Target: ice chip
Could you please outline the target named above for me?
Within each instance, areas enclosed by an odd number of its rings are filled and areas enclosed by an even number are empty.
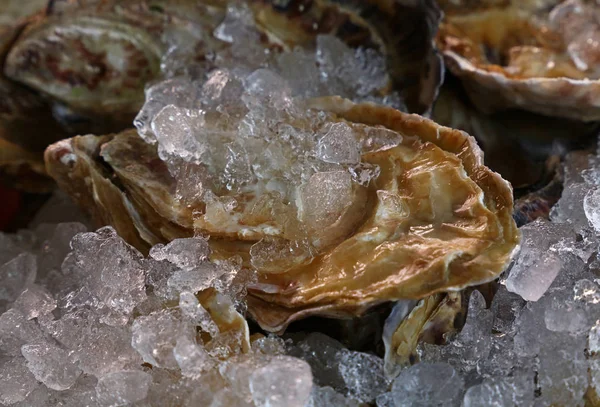
[[[216,337],[219,333],[219,329],[208,312],[199,302],[195,295],[192,292],[186,291],[180,294],[179,306],[183,315],[187,317],[197,325],[201,327],[203,331],[209,333],[212,337]]]
[[[523,232],[520,252],[505,283],[507,289],[520,295],[527,301],[537,301],[548,289],[561,269],[562,263],[561,257],[550,247],[566,235],[565,226],[552,223],[539,219],[519,229]]]
[[[520,377],[516,379],[512,378],[495,378],[492,380],[487,380],[480,384],[469,388],[464,396],[463,407],[495,406],[499,407],[520,406],[532,406],[534,392],[533,381],[524,380]]]
[[[314,174],[309,180],[301,189],[301,217],[308,227],[315,230],[324,228],[336,222],[345,210],[352,202],[352,180],[350,174],[345,171],[333,171],[331,172],[323,172]]]
[[[200,377],[201,374],[215,365],[205,349],[185,335],[177,339],[176,345],[173,350],[175,358],[181,370],[182,375],[193,379]]]
[[[213,34],[216,38],[224,42],[233,43],[237,40],[240,41],[244,41],[254,25],[254,20],[252,12],[247,5],[240,3],[234,3],[228,5],[225,18],[215,30]]]
[[[152,381],[152,376],[146,372],[135,370],[130,371],[121,371],[108,374],[99,378],[96,388],[98,403],[102,406],[122,406],[131,405],[146,398]]]
[[[399,145],[403,141],[403,136],[397,132],[380,126],[381,127],[370,127],[366,129],[366,137],[363,139],[361,148],[362,153],[382,151]]]
[[[151,128],[159,144],[159,154],[162,159],[166,161],[170,157],[177,157],[188,162],[200,162],[202,156],[206,150],[206,145],[201,142],[197,137],[198,132],[204,122],[204,117],[202,111],[183,108],[178,107],[174,105],[167,105],[158,112],[152,121]]]
[[[276,356],[266,365],[254,371],[250,377],[250,387],[252,399],[257,407],[304,407],[309,400],[313,384],[310,366],[305,362],[297,358],[286,356]]]
[[[343,394],[338,393],[330,387],[325,387],[313,386],[310,400],[306,407],[327,407],[331,406],[340,407],[359,407],[360,403],[356,400],[350,398],[346,398]]]
[[[277,55],[277,65],[282,76],[288,83],[292,89],[294,96],[309,97],[319,96],[320,86],[320,73],[317,66],[314,53],[305,50],[301,48],[297,48],[289,52],[284,52]]]
[[[342,122],[332,124],[327,128],[326,132],[320,139],[317,145],[317,157],[322,160],[329,163],[344,164],[357,164],[360,160],[360,150],[353,129],[347,124]]]
[[[450,365],[443,363],[420,363],[402,371],[400,375],[396,378],[392,386],[392,393],[394,397],[396,407],[421,407],[437,405],[446,405],[450,406],[458,404],[463,392],[463,380],[455,370]]]
[[[147,142],[152,144],[156,143],[157,139],[151,127],[153,121],[157,114],[167,105],[173,105],[182,108],[193,108],[197,99],[197,92],[195,84],[190,82],[189,78],[185,77],[178,77],[165,80],[157,83],[147,88],[145,94],[146,100],[142,108],[134,120],[134,124],[138,131],[138,134]]]
[[[338,354],[343,348],[342,344],[330,337],[318,332],[313,332],[289,350],[289,355],[304,359],[311,367],[315,384],[322,386],[329,386],[338,391],[345,389],[345,382],[339,370],[339,361]]]
[[[2,283],[0,286],[0,305],[15,301],[20,294],[28,285],[33,283],[36,277],[37,268],[36,257],[30,253],[24,252],[4,264],[0,265],[0,280]]]
[[[25,400],[26,398],[39,384],[36,379],[27,368],[23,356],[11,358],[0,358],[0,404],[8,405]]]
[[[373,402],[378,395],[386,391],[388,387],[388,383],[385,377],[383,367],[384,363],[382,359],[374,355],[361,352],[356,352],[344,350],[338,354],[339,368],[340,373],[348,390],[349,396],[363,402],[368,403]]]
[[[41,286],[32,284],[25,289],[17,299],[13,305],[13,307],[19,310],[28,319],[36,318],[47,314],[56,308],[57,302],[48,290]]]
[[[6,354],[14,356],[21,355],[21,346],[42,339],[44,335],[39,326],[33,321],[28,320],[19,310],[13,308],[0,315],[0,349],[2,354]]]
[[[20,349],[27,362],[27,366],[36,379],[43,383],[49,388],[59,391],[69,389],[75,383],[81,372],[70,356],[68,352],[52,344],[44,342],[29,345],[25,345]]]
[[[166,245],[157,244],[150,250],[150,257],[156,260],[161,261],[165,260],[175,265],[182,270],[193,270],[205,262],[210,254],[210,248],[205,238],[195,237],[193,238],[187,238],[175,239]]]
[[[171,310],[163,310],[154,312],[149,315],[136,318],[132,327],[132,346],[142,357],[144,361],[158,367],[162,367],[174,369],[179,367],[173,354],[173,350],[180,335],[184,335],[189,333],[189,328],[185,327],[175,311]]]
[[[264,103],[265,105],[281,109],[291,106],[291,90],[285,80],[273,71],[266,69],[258,69],[244,79],[245,92],[243,99],[249,109],[260,106]]]
[[[585,198],[590,188],[589,184],[581,182],[579,183],[566,184],[563,190],[561,197],[557,203],[552,209],[550,213],[550,218],[552,222],[563,223],[569,226],[578,233],[590,226],[589,220],[583,207]]]
[[[557,332],[563,332],[580,333],[588,329],[587,311],[578,303],[569,298],[568,293],[553,292],[545,302],[545,309],[544,318],[547,329]]]
[[[243,85],[239,79],[229,70],[225,69],[216,69],[211,72],[202,87],[202,98],[203,104],[220,109],[224,108],[228,104],[234,106],[239,103],[243,92]]]

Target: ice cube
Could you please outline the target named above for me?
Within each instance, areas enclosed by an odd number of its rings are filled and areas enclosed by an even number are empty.
[[[200,163],[201,159],[207,148],[197,137],[205,119],[202,111],[198,110],[182,108],[171,104],[161,109],[152,120],[151,128],[159,145],[159,154],[160,158],[166,161],[171,157],[176,157],[188,162]]]
[[[569,226],[578,233],[590,226],[589,220],[583,207],[585,197],[591,187],[585,183],[574,183],[565,185],[561,197],[557,203],[552,209],[550,215],[551,222],[563,223]]]
[[[63,315],[59,320],[48,323],[44,328],[63,346],[73,352],[73,356],[79,361],[79,365],[84,373],[99,376],[112,372],[121,370],[128,366],[138,365],[142,363],[141,357],[131,346],[131,327],[109,326],[99,322],[99,317],[86,310],[79,310],[75,312]]]
[[[531,301],[539,300],[552,283],[561,269],[562,261],[560,257],[551,247],[567,234],[563,225],[557,225],[538,218],[537,220],[520,228],[522,235],[522,239],[520,252],[505,282],[507,289],[520,295],[526,300]]]
[[[373,402],[378,395],[385,392],[388,387],[388,382],[384,376],[383,365],[383,360],[377,356],[361,352],[356,352],[344,350],[338,354],[339,364],[339,370],[342,377],[348,390],[348,395],[362,402],[368,403]]]
[[[0,307],[16,300],[23,290],[29,285],[33,283],[36,277],[37,267],[36,257],[33,254],[25,252],[18,255],[16,257],[0,266],[0,280],[2,283],[0,286]]]
[[[520,377],[516,378],[495,378],[492,380],[487,380],[480,384],[469,388],[464,396],[463,407],[495,406],[499,407],[520,406],[532,406],[534,393],[533,380],[524,380]]]
[[[310,179],[306,185],[301,188],[301,218],[311,230],[320,230],[336,222],[345,210],[352,202],[352,180],[350,174],[345,171],[333,171],[331,172],[322,172],[314,174]]]
[[[181,370],[181,374],[186,377],[193,378],[199,378],[204,371],[208,370],[214,366],[214,363],[204,348],[199,345],[187,336],[183,336],[177,339],[176,345],[173,350],[174,356]]]
[[[208,333],[214,338],[219,334],[219,329],[208,312],[199,302],[195,295],[192,292],[186,291],[180,294],[179,306],[183,314],[196,324],[200,326],[204,331]]]
[[[339,407],[359,407],[360,403],[356,400],[350,398],[346,398],[343,394],[338,393],[330,387],[325,387],[313,386],[313,388],[309,402],[306,407],[328,407],[332,406]]]
[[[245,92],[243,98],[246,105],[249,109],[263,108],[265,106],[269,106],[281,110],[290,107],[292,103],[290,87],[284,79],[274,72],[270,70],[260,68],[245,78],[244,82]]]
[[[542,300],[545,306],[544,318],[546,326],[550,331],[561,332],[581,333],[587,330],[589,326],[588,324],[587,311],[581,304],[571,299],[571,291],[563,290],[548,293],[547,297]]]
[[[282,355],[286,354],[286,346],[285,341],[281,338],[275,335],[271,335],[254,340],[251,345],[254,353],[265,355]]]
[[[186,77],[178,77],[159,82],[147,88],[145,95],[146,100],[142,108],[134,120],[134,125],[138,130],[138,134],[148,143],[156,143],[157,139],[151,127],[153,121],[157,114],[167,105],[173,105],[182,108],[191,108],[195,107],[198,93],[196,86]]]
[[[297,48],[289,52],[283,52],[276,56],[279,71],[282,76],[288,83],[292,89],[294,96],[307,97],[314,97],[319,95],[320,87],[320,73],[317,67],[314,52],[309,52],[301,48]]]
[[[463,389],[464,385],[463,380],[452,366],[444,363],[420,363],[403,370],[393,383],[392,388],[392,393],[394,397],[396,407],[409,407],[441,405],[447,406],[457,405],[462,397]]]
[[[57,302],[49,291],[43,287],[33,284],[25,289],[17,299],[13,305],[13,307],[17,309],[28,319],[36,318],[47,314],[56,308]]]
[[[90,299],[89,304],[104,311],[105,317],[104,321],[110,324],[118,325],[126,323],[135,306],[145,300],[145,276],[143,258],[140,253],[118,236],[112,227],[104,227],[93,233],[85,233],[77,235],[72,241],[73,252],[70,261],[65,261],[66,268],[64,273],[71,273],[74,277],[83,280],[86,289],[98,302]]]
[[[179,337],[186,334],[190,334],[190,327],[188,327],[180,320],[177,312],[173,310],[164,310],[155,312],[149,315],[136,318],[132,327],[132,345],[142,357],[144,361],[158,367],[163,367],[173,369],[178,368],[177,362],[173,354],[173,350]]]
[[[297,358],[286,356],[275,356],[267,365],[257,369],[250,375],[250,387],[252,399],[257,407],[303,407],[309,402],[312,386],[313,386],[310,366],[305,362]]]
[[[316,385],[332,387],[339,392],[345,388],[345,382],[338,368],[339,361],[338,354],[343,348],[342,344],[335,340],[321,333],[315,332],[311,333],[289,350],[289,355],[304,359],[311,367],[314,380]]]
[[[27,362],[27,366],[36,379],[42,382],[49,388],[56,390],[65,390],[71,387],[75,383],[81,372],[70,356],[68,352],[48,342],[41,342],[22,346],[21,351]]]
[[[0,348],[2,353],[14,356],[21,356],[21,346],[43,338],[44,334],[36,323],[27,319],[21,312],[13,308],[0,315]]]
[[[357,164],[360,160],[360,147],[357,141],[357,137],[351,127],[346,122],[340,122],[329,125],[326,129],[326,132],[320,139],[317,145],[317,157],[322,160],[329,163],[346,164]]]
[[[121,406],[130,405],[146,398],[150,386],[152,382],[152,376],[145,372],[136,370],[130,371],[121,371],[108,374],[99,378],[96,388],[98,403],[102,406]]]
[[[39,384],[36,379],[28,369],[25,363],[25,359],[19,355],[19,357],[9,358],[0,357],[0,404],[9,405],[24,400]]]
[[[198,237],[186,238],[175,239],[166,245],[158,244],[153,247],[150,251],[150,257],[158,261],[166,260],[183,270],[194,270],[207,261],[210,252],[210,248],[205,238]]]

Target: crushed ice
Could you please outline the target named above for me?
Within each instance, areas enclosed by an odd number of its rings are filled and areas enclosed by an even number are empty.
[[[521,228],[523,240],[519,254],[503,277],[489,309],[482,294],[472,292],[465,327],[445,345],[420,344],[416,364],[399,370],[396,378],[384,375],[384,362],[378,355],[350,350],[341,343],[321,333],[300,333],[284,338],[249,334],[244,315],[245,282],[252,281],[253,271],[243,269],[239,258],[211,262],[209,245],[200,236],[153,247],[147,257],[136,251],[108,227],[92,232],[81,223],[42,224],[14,235],[0,235],[0,404],[23,406],[308,406],[358,406],[365,402],[382,407],[443,405],[448,406],[516,406],[583,405],[585,393],[597,397],[600,389],[600,165],[594,155],[571,154],[566,161],[565,190],[549,221],[538,220]],[[258,35],[245,7],[233,6],[213,35],[230,46],[216,50],[210,68],[177,66],[183,45],[175,45],[162,62],[167,79],[147,89],[145,104],[135,123],[142,138],[156,144],[178,182],[178,198],[184,202],[201,200],[208,206],[203,220],[206,227],[237,207],[236,196],[252,189],[296,207],[297,213],[285,219],[300,218],[305,226],[291,225],[292,246],[276,238],[261,240],[251,251],[253,266],[267,272],[284,268],[277,253],[294,252],[296,261],[305,261],[315,248],[298,230],[323,227],[321,212],[337,211],[351,199],[353,185],[365,184],[378,173],[376,168],[365,168],[360,161],[361,153],[397,144],[399,135],[382,129],[358,146],[354,132],[361,130],[342,122],[330,124],[324,114],[303,109],[303,98],[335,94],[358,101],[369,100],[401,106],[398,96],[375,96],[388,82],[383,58],[372,50],[350,49],[333,36],[319,36],[316,49],[273,53],[255,41],[235,41],[239,38]],[[45,217],[55,221],[68,203]]]

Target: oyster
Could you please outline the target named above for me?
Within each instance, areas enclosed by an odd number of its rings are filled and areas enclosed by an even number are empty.
[[[422,114],[430,109],[441,81],[441,59],[434,48],[432,40],[439,21],[439,12],[433,1],[401,2],[385,5],[375,1],[321,1],[304,4],[257,1],[237,2],[216,1],[165,0],[85,1],[62,0],[49,2],[46,9],[39,0],[22,9],[11,0],[0,15],[0,49],[3,56],[3,76],[0,80],[0,135],[28,151],[39,152],[52,142],[70,135],[91,133],[102,134],[123,130],[129,126],[143,103],[145,86],[158,78],[185,75],[201,78],[216,67],[228,66],[237,69],[255,69],[264,65],[277,65],[298,79],[310,73],[327,76],[330,84],[336,75],[343,79],[326,88],[314,81],[310,91],[299,82],[299,90],[314,95],[340,95],[352,98],[375,99]],[[320,74],[306,57],[318,55],[322,69]],[[379,76],[376,84],[363,77]],[[39,125],[46,129],[42,138],[39,134]],[[37,117],[37,122],[33,126],[30,117]],[[348,59],[357,61],[348,65]],[[25,19],[35,11],[40,12]]]
[[[529,112],[513,110],[491,114],[484,114],[471,105],[455,78],[448,78],[432,111],[432,118],[440,124],[465,131],[475,137],[485,153],[485,164],[502,175],[512,184],[516,201],[514,216],[519,227],[540,217],[548,218],[551,209],[561,196],[563,185],[562,162],[566,153],[585,144],[590,137],[597,133],[599,124],[581,122],[567,119],[545,117]]]
[[[143,250],[156,243],[195,234],[209,235],[214,257],[242,256],[245,266],[258,270],[258,282],[249,286],[248,311],[266,331],[282,331],[291,321],[311,315],[338,317],[355,315],[379,303],[402,299],[420,299],[436,293],[457,290],[494,279],[505,269],[520,238],[512,217],[512,191],[509,184],[482,164],[482,155],[473,138],[460,131],[442,127],[427,119],[372,104],[356,104],[338,97],[319,98],[297,103],[282,96],[259,80],[267,93],[251,96],[257,89],[251,83],[241,99],[254,109],[244,115],[216,112],[199,116],[188,110],[169,105],[154,117],[152,127],[158,146],[144,143],[133,130],[104,137],[85,136],[59,142],[46,150],[47,170],[57,183],[102,223],[109,223],[129,242]],[[251,118],[260,137],[244,133]],[[253,73],[264,80],[265,72]]]
[[[598,7],[594,2],[574,0],[514,1],[483,0],[457,3],[448,1],[441,4],[447,15],[441,27],[436,42],[444,55],[449,71],[460,77],[475,105],[486,113],[511,108],[518,108],[549,116],[562,117],[586,121],[600,120],[598,97],[600,80],[596,67],[600,56],[596,38],[600,38],[600,26],[597,21]]]
[[[56,124],[48,105],[29,89],[12,82],[0,75],[0,106],[0,177],[6,182],[21,189],[31,192],[47,191],[51,185],[51,180],[44,175],[43,151],[47,145],[59,139],[61,134],[60,128]],[[46,2],[35,1],[29,2],[25,5],[12,1],[5,1],[0,7],[0,61],[4,62],[4,57],[12,45],[16,37],[27,22],[26,17],[30,14],[43,8]],[[41,134],[40,127],[46,129]],[[34,116],[36,121],[31,121]]]
[[[351,47],[377,50],[385,57],[394,88],[400,91],[411,111],[423,113],[431,106],[441,80],[441,62],[431,42],[439,20],[439,12],[432,1],[398,2],[385,6],[377,1],[322,1],[298,4],[294,2],[247,1],[230,12],[240,20],[224,20],[227,1],[208,1],[112,0],[79,2],[65,1],[54,2],[47,15],[30,21],[19,35],[8,53],[4,66],[4,74],[12,80],[37,90],[59,104],[56,114],[67,118],[74,113],[94,120],[87,129],[78,127],[77,132],[101,132],[122,130],[131,122],[144,100],[143,90],[145,85],[162,75],[170,76],[185,73],[198,75],[220,63],[219,58],[238,51],[222,51],[237,34],[236,46],[257,51],[252,57],[259,64],[266,62],[261,53],[301,47],[314,47],[317,35],[332,34]],[[179,61],[186,68],[169,66],[172,61]],[[200,66],[198,70],[190,72],[190,66]],[[252,26],[246,30],[244,23]]]
[[[385,324],[383,335],[385,347],[385,372],[388,377],[396,377],[402,368],[418,362],[418,357],[415,353],[416,346],[421,341],[434,344],[444,343],[446,337],[452,336],[463,321],[467,303],[463,297],[469,296],[463,291],[461,292],[438,293],[418,301],[399,301],[395,306]]]

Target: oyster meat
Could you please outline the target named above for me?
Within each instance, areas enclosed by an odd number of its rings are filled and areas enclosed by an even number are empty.
[[[486,112],[515,108],[526,110],[549,116],[562,117],[586,121],[594,121],[600,118],[599,100],[600,78],[596,63],[600,60],[600,26],[598,18],[600,10],[595,2],[579,0],[509,1],[482,0],[466,2],[442,2],[441,7],[447,12],[438,34],[437,43],[444,55],[449,70],[461,78],[475,105]]]
[[[506,181],[483,165],[482,155],[473,138],[460,131],[442,127],[429,120],[372,104],[359,104],[337,97],[297,100],[281,78],[266,69],[259,69],[240,82],[222,70],[214,73],[225,90],[219,97],[231,98],[230,92],[239,92],[235,104],[230,98],[225,111],[213,97],[217,107],[205,106],[202,110],[168,104],[152,117],[145,138],[155,144],[147,144],[133,131],[103,137],[85,136],[59,142],[46,151],[47,170],[60,185],[93,214],[100,223],[109,223],[130,243],[143,250],[156,243],[194,234],[209,235],[215,257],[241,255],[245,266],[259,271],[258,282],[249,287],[248,312],[268,331],[281,331],[292,321],[309,315],[342,316],[358,314],[377,303],[402,299],[419,299],[440,292],[456,290],[495,279],[507,265],[520,237],[512,217],[512,189]]]

